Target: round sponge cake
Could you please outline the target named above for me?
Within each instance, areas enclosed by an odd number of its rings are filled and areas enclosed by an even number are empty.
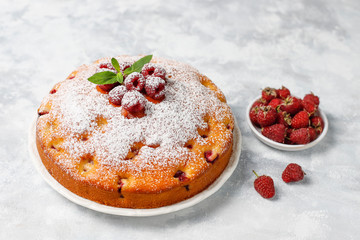
[[[95,84],[86,79],[101,70],[100,66],[111,63],[111,58],[102,58],[89,65],[82,65],[66,79],[58,83],[43,100],[39,108],[36,129],[37,147],[43,163],[51,175],[62,185],[77,195],[105,205],[127,208],[154,208],[169,205],[189,198],[204,190],[219,177],[227,165],[232,154],[234,119],[230,108],[227,104],[223,94],[212,81],[187,64],[154,56],[151,62],[166,70],[165,98],[160,101],[146,100],[144,113],[142,117],[128,118],[124,116],[122,107],[117,107],[109,103],[109,94],[99,91]],[[139,56],[120,56],[116,58],[120,64],[131,64],[138,60]]]

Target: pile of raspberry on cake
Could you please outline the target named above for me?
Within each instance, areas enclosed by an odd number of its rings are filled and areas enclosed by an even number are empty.
[[[116,107],[123,106],[122,114],[128,118],[139,118],[144,116],[145,104],[147,100],[157,104],[165,98],[166,73],[165,69],[158,65],[153,63],[147,63],[141,68],[141,72],[133,72],[126,76],[126,69],[131,68],[132,64],[126,62],[124,63],[118,64],[118,70],[122,77],[122,81],[116,81],[115,83],[107,84],[97,84],[96,88],[100,92],[109,95],[108,99],[111,104]],[[115,67],[110,63],[101,63],[98,72],[110,71],[116,73]]]
[[[324,123],[318,111],[320,101],[318,96],[317,96],[312,93],[308,94],[302,99],[292,96],[288,88],[284,87],[278,89],[267,87],[262,90],[262,97],[255,101],[249,113],[251,122],[257,127],[261,127],[262,135],[276,142],[288,144],[306,144],[316,139],[322,132],[324,127]]]

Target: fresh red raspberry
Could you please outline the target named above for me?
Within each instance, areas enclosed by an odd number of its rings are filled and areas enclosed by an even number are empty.
[[[124,62],[119,64],[120,65],[120,69],[123,74],[124,74],[124,72],[126,69],[131,67],[132,65],[132,64],[128,62]]]
[[[272,140],[280,143],[284,143],[285,138],[286,134],[286,127],[282,124],[275,124],[270,126],[262,128],[261,133],[266,137]]]
[[[117,82],[116,83],[110,84],[97,85],[97,87],[101,89],[103,92],[108,93],[114,88],[120,84]]]
[[[278,113],[277,123],[282,124],[286,127],[289,127],[291,124],[292,119],[291,118],[290,114],[284,111],[281,111],[281,109]]]
[[[302,101],[302,106],[303,104],[304,110],[305,110],[310,114],[308,115],[313,116],[317,110],[318,108],[319,107],[312,102],[308,101]]]
[[[308,129],[310,137],[310,142],[314,141],[317,137],[318,135],[315,129],[311,127],[308,127]]]
[[[262,106],[266,106],[267,102],[265,99],[261,98],[260,98],[256,100],[253,104],[251,108],[255,108],[253,107],[260,106],[258,107]]]
[[[284,101],[282,105],[280,105],[280,109],[289,113],[292,115],[294,115],[300,111],[301,111],[303,107],[302,108],[301,100],[297,98],[292,96],[288,96]]]
[[[115,70],[115,69],[112,65],[111,63],[101,63],[99,66],[100,69],[106,69]]]
[[[253,107],[252,107],[250,111],[249,116],[251,121],[255,126],[259,126],[259,124],[257,120],[257,116],[259,109],[259,107],[257,106]]]
[[[129,112],[132,113],[140,113],[145,111],[145,107],[146,101],[145,97],[139,92],[137,91],[129,91],[131,92],[126,92],[122,99],[121,103],[123,108]]]
[[[151,76],[146,79],[145,88],[146,94],[150,97],[154,99],[159,100],[163,99],[165,96],[165,90],[164,92],[165,86],[165,82],[162,78],[158,77],[153,77]]]
[[[121,85],[114,88],[109,92],[109,102],[114,105],[119,106],[121,105],[121,102],[124,96],[127,91],[125,86]]]
[[[277,119],[277,113],[275,109],[269,106],[262,106],[264,107],[259,107],[259,110],[257,116],[257,120],[260,126],[263,127],[269,126],[275,123]]]
[[[308,128],[301,128],[299,129],[293,130],[290,135],[290,141],[294,144],[306,144],[310,142],[310,134]]]
[[[276,90],[277,96],[278,97],[282,99],[286,99],[289,95],[290,97],[290,93],[289,89],[283,86],[281,87],[283,88],[279,89]]]
[[[300,111],[293,117],[291,123],[291,127],[296,128],[294,129],[305,128],[309,126],[309,114],[305,111]]]
[[[321,117],[320,116],[316,116],[311,118],[311,127],[312,125],[315,129],[317,134],[320,135],[322,132],[324,128],[324,123]]]
[[[275,98],[271,100],[268,104],[268,106],[270,106],[274,108],[275,109],[277,109],[278,106],[282,104],[283,100],[278,98]]]
[[[159,77],[165,80],[165,77],[166,73],[165,69],[160,66],[157,65],[153,63],[148,63],[143,66],[141,73],[145,78],[147,78],[151,76],[155,77]]]
[[[269,102],[273,99],[277,97],[276,90],[274,88],[266,87],[266,88],[262,90],[262,98],[263,98],[268,102]]]
[[[282,178],[285,183],[294,182],[302,180],[304,177],[304,173],[300,165],[294,163],[290,163],[285,169],[282,174]]]
[[[135,90],[140,92],[141,91],[142,91],[145,85],[145,79],[142,74],[135,72],[126,77],[124,81],[124,85],[126,86],[127,90],[131,91]]]
[[[264,198],[268,199],[273,197],[275,194],[275,189],[273,180],[271,177],[263,175],[262,176],[258,176],[256,172],[253,169],[253,172],[256,176],[257,177],[255,181],[254,182],[254,187],[257,192]]]
[[[320,102],[319,99],[319,97],[315,95],[311,92],[310,94],[304,95],[306,96],[302,99],[306,102],[311,102],[316,105],[318,106]]]

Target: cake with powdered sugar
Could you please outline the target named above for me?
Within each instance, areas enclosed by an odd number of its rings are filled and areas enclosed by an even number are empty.
[[[189,198],[204,190],[219,177],[227,165],[232,154],[234,119],[230,108],[227,104],[223,94],[212,81],[187,64],[158,57],[154,57],[139,70],[134,67],[141,56],[119,56],[114,59],[102,58],[91,64],[81,66],[66,79],[58,83],[43,100],[38,110],[38,117],[36,125],[36,137],[37,147],[43,163],[51,175],[62,185],[77,195],[105,205],[127,208],[154,208],[169,205]],[[95,83],[90,81],[92,76],[98,76],[100,72],[107,76],[116,76],[119,81]],[[117,64],[112,65],[113,59]]]

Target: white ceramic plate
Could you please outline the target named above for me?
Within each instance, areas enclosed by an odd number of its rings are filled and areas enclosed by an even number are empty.
[[[242,140],[240,129],[238,127],[236,121],[234,128],[234,138],[233,153],[227,166],[219,178],[205,190],[189,199],[183,201],[175,204],[163,207],[150,209],[139,209],[119,208],[103,205],[81,197],[73,193],[64,187],[51,176],[43,164],[37,150],[36,143],[36,119],[31,126],[29,134],[29,151],[37,170],[48,184],[59,193],[71,201],[77,204],[90,209],[100,212],[114,215],[129,216],[139,216],[137,217],[152,216],[165,214],[181,210],[192,206],[200,202],[213,194],[221,188],[221,187],[233,173],[238,163],[240,157]]]
[[[326,116],[324,112],[319,108],[319,113],[324,122],[324,128],[322,133],[313,141],[307,144],[293,145],[279,143],[272,140],[262,135],[261,130],[261,129],[253,125],[250,119],[250,118],[249,114],[252,106],[256,100],[260,98],[260,96],[255,99],[251,101],[247,108],[246,115],[247,122],[250,128],[257,138],[264,143],[272,147],[280,150],[291,151],[295,151],[304,150],[312,147],[319,143],[325,136],[328,130],[328,121]]]

